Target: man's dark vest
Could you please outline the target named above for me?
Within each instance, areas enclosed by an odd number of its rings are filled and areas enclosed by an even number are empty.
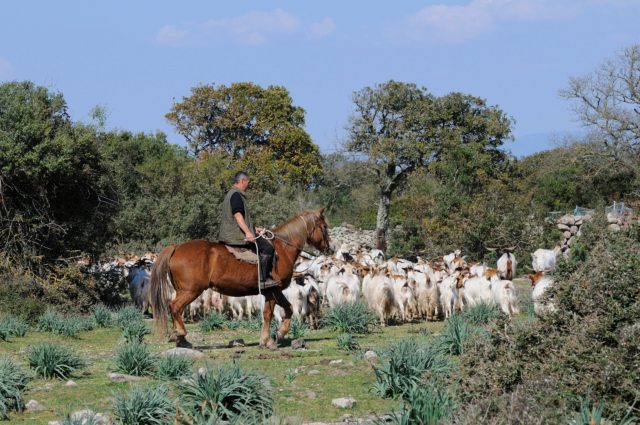
[[[245,239],[244,233],[239,226],[233,216],[231,205],[231,196],[235,193],[239,193],[242,198],[244,206],[244,218],[245,222],[251,231],[255,234],[255,230],[249,210],[247,206],[246,198],[244,193],[236,188],[232,188],[227,193],[223,201],[222,208],[222,214],[219,233],[219,241],[232,245],[244,245],[248,243]]]

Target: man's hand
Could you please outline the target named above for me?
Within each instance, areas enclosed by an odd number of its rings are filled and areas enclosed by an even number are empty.
[[[265,230],[265,228],[256,226],[255,228],[257,233],[263,233]]]
[[[255,240],[255,236],[250,232],[246,232],[245,235],[245,239],[249,242],[254,242]]]

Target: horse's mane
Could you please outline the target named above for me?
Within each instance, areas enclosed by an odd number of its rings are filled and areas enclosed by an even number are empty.
[[[281,236],[286,236],[292,234],[306,234],[308,231],[306,226],[311,220],[315,221],[318,217],[317,211],[306,209],[292,217],[282,224],[278,225],[273,231],[276,235]],[[304,220],[300,219],[300,217],[304,217]]]

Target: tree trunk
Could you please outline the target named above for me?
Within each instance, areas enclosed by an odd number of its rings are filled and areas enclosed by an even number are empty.
[[[379,205],[377,214],[376,235],[376,248],[386,252],[387,244],[386,236],[389,223],[389,216],[391,193],[393,192],[389,189],[383,189],[380,193]]]

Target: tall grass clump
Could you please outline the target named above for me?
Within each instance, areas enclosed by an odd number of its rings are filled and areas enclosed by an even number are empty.
[[[298,339],[304,337],[309,328],[307,323],[303,321],[296,317],[291,320],[290,329],[288,335],[293,339]]]
[[[399,412],[391,412],[388,418],[378,419],[374,422],[377,425],[437,425],[452,417],[455,410],[455,405],[452,399],[445,390],[437,388],[433,385],[418,386],[413,386],[406,393]]]
[[[451,370],[451,365],[448,358],[444,355],[438,346],[424,341],[419,341],[414,338],[406,338],[393,343],[386,351],[385,357],[389,359],[379,366],[374,366],[374,371],[376,378],[376,383],[374,387],[377,393],[386,398],[401,397],[408,393],[411,388],[422,383],[431,378],[438,378],[446,376]]]
[[[441,334],[437,339],[438,345],[446,352],[452,355],[459,355],[464,353],[465,344],[469,338],[476,333],[476,329],[472,328],[467,318],[460,314],[455,314],[450,316],[445,325],[445,327]]]
[[[91,313],[97,327],[104,328],[112,326],[113,322],[112,313],[110,309],[103,304],[99,304],[93,308]]]
[[[182,378],[192,374],[193,365],[193,361],[185,356],[170,355],[165,357],[162,357],[156,362],[153,375],[156,379],[168,381]]]
[[[203,332],[207,332],[220,329],[225,325],[226,321],[226,317],[222,314],[214,310],[212,310],[201,319],[200,324],[200,328]]]
[[[10,411],[21,411],[24,407],[24,403],[23,394],[31,377],[29,373],[9,358],[3,357],[0,360],[0,419],[8,419],[8,415]]]
[[[92,318],[80,316],[65,316],[50,309],[48,309],[40,317],[38,321],[37,329],[44,332],[52,332],[64,336],[76,338],[81,331],[87,331],[94,328],[94,322]]]
[[[4,329],[8,336],[23,337],[25,336],[27,332],[29,327],[27,323],[23,318],[9,314],[0,317],[0,330]]]
[[[0,327],[0,341],[7,341],[9,336],[9,332],[6,328]]]
[[[67,413],[59,423],[61,425],[100,425],[105,422],[93,412],[89,411],[82,414],[71,414]]]
[[[132,305],[127,305],[120,308],[117,313],[117,324],[120,328],[124,328],[134,322],[144,322],[144,315],[136,306]]]
[[[112,411],[114,417],[117,423],[124,425],[163,425],[172,423],[175,415],[175,411],[174,404],[169,395],[168,389],[164,386],[158,386],[151,388],[142,387],[134,385],[125,393],[115,394],[115,400]]]
[[[115,362],[115,367],[116,371],[130,375],[139,376],[146,376],[153,373],[155,360],[146,344],[138,342],[134,342],[123,345],[116,353]]]
[[[266,378],[253,372],[246,372],[234,363],[233,365],[220,367],[215,371],[208,367],[205,373],[198,373],[188,382],[179,385],[181,406],[190,417],[199,416],[209,419],[221,418],[226,420],[252,414],[262,417],[270,417],[273,412],[273,399]]]
[[[350,334],[346,333],[345,334],[341,334],[336,337],[336,342],[339,349],[347,351],[356,351],[360,349],[360,345],[354,336]]]
[[[362,303],[358,303],[350,304],[346,303],[337,305],[327,311],[321,322],[322,325],[332,330],[344,333],[359,334],[369,333],[373,327],[377,325],[377,320],[374,314]]]
[[[76,371],[84,367],[86,364],[84,360],[75,354],[68,348],[48,342],[44,342],[33,346],[29,355],[29,364],[38,376],[45,378],[51,378],[66,379]]]
[[[152,332],[144,321],[134,321],[127,324],[122,328],[122,333],[123,337],[127,343],[142,343],[145,336]]]
[[[569,425],[605,425],[609,424],[624,425],[632,425],[637,423],[638,419],[634,416],[631,415],[632,410],[630,408],[622,418],[604,417],[604,402],[592,403],[590,397],[588,396],[581,399],[580,411],[576,414],[574,418],[569,421]]]
[[[469,323],[473,325],[486,325],[492,320],[502,314],[496,305],[483,302],[466,308],[462,314],[462,317]]]

